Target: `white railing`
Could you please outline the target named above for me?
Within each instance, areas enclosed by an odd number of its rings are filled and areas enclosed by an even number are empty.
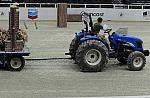
[[[132,5],[118,4],[68,4],[68,8],[103,8],[118,9],[150,9],[150,5],[149,4],[145,5],[140,5],[136,4]],[[57,8],[57,3],[19,3],[19,6],[25,8],[33,7],[40,8]],[[8,7],[12,4],[14,3],[0,3],[0,7]]]

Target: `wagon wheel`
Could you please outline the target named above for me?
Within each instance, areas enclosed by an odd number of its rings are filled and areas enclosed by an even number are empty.
[[[19,56],[14,56],[10,57],[7,61],[6,68],[11,71],[19,71],[23,69],[25,64],[25,61],[23,57]]]

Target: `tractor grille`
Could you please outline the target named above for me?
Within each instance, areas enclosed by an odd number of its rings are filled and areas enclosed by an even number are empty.
[[[142,48],[142,42],[140,42],[136,41],[137,45],[138,48]]]

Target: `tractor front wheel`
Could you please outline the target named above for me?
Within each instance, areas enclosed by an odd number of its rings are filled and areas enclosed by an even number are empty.
[[[129,70],[134,71],[138,71],[142,70],[145,66],[146,62],[146,59],[143,53],[138,51],[134,51],[136,52],[132,52],[128,57],[128,61],[127,62]]]

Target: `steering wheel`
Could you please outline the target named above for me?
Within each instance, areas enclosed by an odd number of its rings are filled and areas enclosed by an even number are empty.
[[[112,31],[112,29],[108,29],[104,31],[104,33],[108,33]]]

